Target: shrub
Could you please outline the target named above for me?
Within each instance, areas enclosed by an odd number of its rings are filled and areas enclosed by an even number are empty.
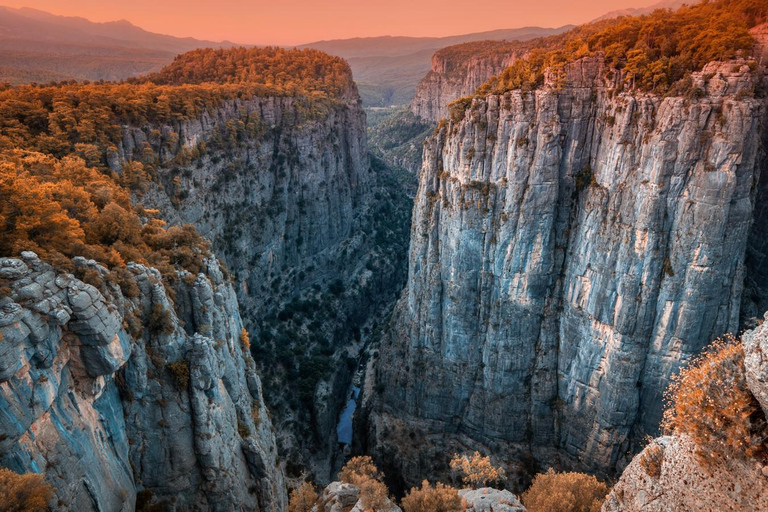
[[[386,486],[382,482],[384,475],[377,468],[369,456],[358,456],[353,458],[344,466],[339,474],[339,480],[344,483],[352,484],[360,489],[360,495],[359,499],[364,511],[374,511],[386,509],[389,505],[388,491]]]
[[[547,473],[537,475],[528,490],[523,493],[522,498],[523,503],[529,512],[599,512],[608,491],[607,486],[592,476],[581,473],[571,472],[556,473],[551,467]]]
[[[304,482],[292,491],[290,497],[288,511],[291,512],[309,512],[316,503],[318,499],[318,495],[313,485],[308,482]]]
[[[173,378],[173,382],[179,391],[185,391],[188,389],[190,378],[190,373],[189,364],[185,359],[165,365],[170,372]]]
[[[492,466],[490,457],[481,455],[477,450],[473,455],[469,456],[455,454],[453,458],[450,462],[451,469],[460,474],[465,485],[476,487],[482,487],[492,483],[497,483],[502,482],[505,478],[504,468]]]
[[[748,389],[745,376],[743,345],[730,334],[717,340],[698,357],[694,359],[675,377],[667,392],[668,405],[664,415],[663,427],[668,432],[684,433],[690,436],[697,447],[697,455],[705,465],[735,457],[747,459],[765,455],[765,441],[768,437],[765,416],[758,402]]]
[[[390,501],[388,497],[388,489],[382,482],[375,480],[366,480],[359,485],[360,491],[359,500],[363,510],[367,512],[371,511],[375,512],[389,509]]]
[[[243,350],[247,352],[250,348],[250,341],[249,334],[245,328],[242,328],[241,331],[240,335],[240,339]]]
[[[415,487],[402,499],[402,506],[405,512],[452,512],[462,510],[462,501],[458,494],[457,489],[438,482],[434,487],[430,485],[428,481],[424,480],[420,489]]]
[[[33,512],[47,510],[49,501],[53,498],[53,490],[50,484],[46,483],[42,474],[29,473],[20,475],[8,469],[0,468],[0,510],[10,512]]]
[[[243,422],[239,420],[237,422],[237,428],[239,436],[244,439],[248,437],[250,434],[250,430],[247,425]]]
[[[155,303],[153,306],[149,316],[147,325],[151,332],[155,334],[162,333],[168,335],[174,333],[174,324],[171,316],[168,310],[161,303]]]
[[[383,478],[383,474],[379,471],[369,456],[358,456],[350,459],[340,472],[338,477],[341,482],[359,486],[363,482],[369,480],[375,480],[379,481]]]
[[[646,448],[641,455],[639,463],[644,469],[646,473],[653,478],[659,478],[661,475],[662,464],[663,462],[664,448],[657,444],[653,443]]]

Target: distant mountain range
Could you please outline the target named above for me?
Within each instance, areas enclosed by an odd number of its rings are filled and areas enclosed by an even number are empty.
[[[528,27],[512,29],[505,29],[439,38],[421,37],[394,37],[388,36],[320,41],[299,46],[303,48],[313,48],[345,58],[350,64],[365,106],[384,106],[408,104],[413,97],[417,84],[429,70],[432,55],[441,48],[463,43],[486,40],[516,40],[523,41],[557,34],[572,29],[574,24],[556,28]],[[621,16],[646,14],[661,8],[676,9],[685,4],[694,4],[700,0],[663,0],[655,4],[642,8],[631,8],[609,12],[593,21],[613,18]]]
[[[67,80],[118,80],[155,71],[172,61],[175,55],[200,47],[232,47],[234,43],[227,41],[218,42],[156,34],[140,28],[125,20],[102,23],[92,22],[84,18],[60,16],[29,8],[13,8],[0,6],[0,82],[9,82],[13,84]],[[529,27],[497,30],[445,37],[401,37],[389,36],[319,41],[299,46],[299,48],[312,48],[343,57],[349,62],[366,106],[406,105],[410,102],[420,79],[429,71],[432,54],[441,48],[462,43],[485,40],[527,40],[557,34],[571,29],[573,24],[557,28]],[[646,13],[658,8],[676,8],[685,3],[695,3],[697,0],[664,0],[650,7],[614,11],[597,19]]]
[[[676,10],[685,4],[690,5],[698,3],[700,0],[662,0],[648,7],[638,8],[629,8],[611,11],[592,21],[597,21],[614,18],[622,16],[637,16],[650,13],[658,9],[669,9]]]
[[[322,41],[301,45],[300,48],[312,48],[343,57],[349,62],[365,105],[370,106],[384,106],[408,104],[412,99],[417,84],[429,70],[432,55],[438,50],[447,46],[481,40],[528,40],[555,34],[569,30],[573,25],[556,28],[528,27],[513,29],[505,29],[446,37],[397,37],[389,36]]]
[[[83,80],[117,80],[157,70],[172,61],[175,55],[200,47],[233,47],[231,42],[218,42],[176,37],[153,33],[142,29],[125,20],[103,23],[95,23],[83,18],[59,16],[29,8],[18,9],[0,6],[0,81],[19,83],[74,79]]]

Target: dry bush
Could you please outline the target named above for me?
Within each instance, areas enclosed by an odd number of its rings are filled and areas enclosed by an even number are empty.
[[[241,331],[240,335],[240,339],[243,350],[247,352],[248,351],[250,350],[250,339],[248,331],[244,328],[242,328]]]
[[[339,473],[338,477],[341,482],[359,486],[366,481],[371,480],[382,481],[383,475],[375,465],[370,456],[357,456],[348,461]]]
[[[432,487],[427,480],[423,480],[421,489],[414,487],[410,491],[402,500],[402,506],[405,512],[457,512],[462,510],[462,501],[456,488],[439,483]]]
[[[450,463],[451,469],[460,474],[464,484],[474,487],[482,487],[494,483],[502,482],[505,478],[505,472],[503,468],[493,466],[489,456],[482,456],[477,450],[473,455],[469,456],[455,454]]]
[[[53,489],[44,479],[43,475],[31,473],[21,475],[7,469],[0,468],[0,512],[33,512],[47,510],[49,501],[53,498]]]
[[[649,476],[653,478],[659,478],[661,475],[662,465],[664,452],[664,448],[657,444],[651,444],[645,449],[641,455],[639,462]]]
[[[313,485],[308,482],[303,482],[300,486],[296,488],[291,492],[288,510],[290,512],[309,512],[318,500],[318,495]]]
[[[540,474],[535,477],[531,486],[522,494],[522,501],[529,512],[599,512],[608,491],[607,486],[592,476],[581,473],[571,472],[556,473],[551,467],[546,474]]]
[[[391,502],[388,497],[388,489],[383,483],[377,480],[365,480],[359,484],[360,491],[359,500],[363,510],[366,512],[374,512],[387,510]]]
[[[166,367],[170,372],[173,378],[173,381],[178,391],[183,392],[188,389],[190,380],[190,370],[189,363],[185,360],[180,360],[176,362],[167,364]]]
[[[698,357],[693,360],[674,380],[667,391],[668,406],[665,412],[663,427],[667,432],[688,434],[697,446],[697,455],[705,466],[736,457],[746,459],[765,456],[765,441],[768,436],[765,416],[758,402],[748,389],[745,377],[744,356],[742,344],[730,335],[716,341]]]
[[[351,459],[342,469],[339,474],[339,480],[344,483],[352,484],[360,489],[359,499],[364,511],[375,511],[387,509],[390,503],[388,496],[388,489],[382,482],[384,475],[377,468],[369,456],[358,456]]]

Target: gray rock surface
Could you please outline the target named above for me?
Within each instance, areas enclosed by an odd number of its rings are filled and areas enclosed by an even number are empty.
[[[464,512],[524,512],[527,510],[513,493],[506,490],[500,490],[488,487],[477,489],[463,489],[459,491],[459,495],[467,507]]]
[[[214,258],[207,261],[208,271],[191,280],[180,279],[175,292],[179,304],[192,304],[191,308],[174,308],[157,270],[133,264],[128,265],[141,291],[138,297],[129,299],[105,279],[99,289],[53,269],[31,253],[23,253],[23,259],[0,258],[0,272],[11,289],[10,296],[0,300],[0,465],[21,472],[43,472],[56,491],[55,510],[132,511],[139,492],[153,503],[165,503],[170,509],[283,511],[286,503],[283,479],[277,464],[274,435],[261,395],[260,385],[251,355],[241,347],[240,332],[242,326],[233,287],[224,279]],[[154,331],[146,319],[157,303],[167,312],[169,329]],[[169,364],[180,362],[189,369],[187,386],[182,385]],[[76,268],[88,267],[105,278],[108,272],[91,261],[75,258]],[[144,318],[144,329],[129,329],[129,320]],[[205,329],[195,318],[206,318]],[[180,300],[194,295],[195,301]]]
[[[763,101],[750,97],[755,78],[745,61],[711,65],[694,76],[693,86],[703,92],[698,99],[618,92],[604,79],[601,59],[587,58],[568,66],[564,87],[545,87],[532,93],[515,92],[475,100],[462,121],[448,124],[427,144],[412,228],[408,285],[397,308],[375,378],[382,395],[371,426],[377,456],[387,474],[396,465],[411,486],[424,477],[423,468],[429,459],[463,447],[495,453],[505,450],[543,462],[608,474],[628,462],[627,455],[644,434],[657,432],[662,409],[662,395],[672,373],[713,338],[738,329],[745,269],[744,259],[760,169],[760,126],[766,110]],[[402,422],[416,436],[393,436]]]
[[[612,490],[602,508],[602,512],[686,512],[753,511],[768,510],[768,470],[755,461],[743,461],[734,459],[705,468],[701,466],[695,452],[697,448],[688,436],[665,436],[656,439],[642,452],[634,458]],[[641,462],[650,450],[655,450],[654,456],[660,458],[660,468],[650,472]]]
[[[768,324],[763,323],[753,330],[743,333],[742,340],[745,356],[745,365],[747,385],[760,404],[764,412],[768,417]]]
[[[430,71],[419,83],[410,106],[412,112],[425,121],[436,123],[448,115],[448,104],[457,99],[471,94],[493,76],[501,73],[526,51],[513,43],[502,41],[483,41],[476,43],[469,43],[445,48],[435,53],[432,58]]]
[[[257,98],[231,101],[204,113],[200,118],[168,126],[126,127],[113,166],[119,172],[123,161],[147,143],[161,160],[158,170],[160,185],[149,187],[139,200],[144,204],[159,209],[163,218],[172,224],[192,223],[213,244],[214,251],[232,272],[240,310],[251,337],[275,418],[283,460],[309,464],[322,483],[330,481],[335,425],[351,376],[347,361],[358,357],[361,337],[382,312],[395,302],[405,280],[408,217],[412,204],[406,197],[400,213],[390,208],[378,174],[369,167],[364,114],[357,91],[352,87],[340,101],[329,106],[308,106],[296,98]],[[330,344],[331,360],[312,400],[297,401],[298,367],[316,362],[311,358]],[[300,305],[310,302],[318,306],[290,312],[295,326],[278,316],[292,302]],[[399,222],[403,240],[390,241],[386,232]],[[337,280],[343,293],[330,293]],[[290,352],[280,360],[276,355]],[[290,378],[293,386],[283,385]]]
[[[318,504],[313,507],[312,512],[367,512],[359,498],[360,490],[357,486],[347,483],[342,483],[337,481],[329,484],[323,491],[318,501]],[[387,499],[387,506],[376,510],[376,512],[402,512],[401,508]]]

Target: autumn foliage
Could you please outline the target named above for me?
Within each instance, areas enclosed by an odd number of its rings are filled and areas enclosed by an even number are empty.
[[[768,3],[762,0],[719,0],[696,3],[673,12],[662,8],[648,15],[605,20],[580,26],[566,33],[530,42],[509,45],[503,50],[512,53],[527,51],[526,57],[518,59],[502,73],[479,88],[475,95],[502,94],[507,91],[518,89],[529,90],[543,85],[546,69],[556,77],[566,64],[586,56],[600,54],[605,56],[609,69],[619,70],[626,85],[643,90],[667,94],[678,81],[712,61],[720,61],[748,55],[755,42],[748,30],[768,19]],[[455,108],[467,107],[465,102],[457,104]]]
[[[31,473],[21,475],[7,469],[0,468],[0,512],[34,512],[48,510],[48,505],[53,496],[53,488],[43,480],[43,475]]]
[[[432,487],[427,480],[423,480],[421,488],[412,488],[408,494],[402,499],[402,507],[405,512],[456,512],[462,510],[462,501],[456,488],[439,483]]]
[[[21,151],[9,151],[0,155],[0,254],[16,254],[24,250],[31,250],[60,267],[71,270],[69,260],[72,256],[81,256],[96,260],[110,268],[120,267],[129,261],[151,264],[165,273],[177,265],[196,273],[201,270],[209,245],[191,226],[166,228],[163,221],[153,218],[150,212],[134,208],[127,190],[110,177],[86,165],[80,157],[70,156],[59,159],[46,155]]]
[[[571,472],[558,473],[550,468],[547,473],[539,474],[535,477],[531,486],[522,495],[522,501],[529,512],[599,512],[608,491],[607,485],[599,481],[593,476],[581,473]]]
[[[262,84],[281,94],[326,94],[330,96],[342,94],[353,84],[350,68],[343,59],[313,49],[293,50],[276,47],[261,48],[199,49],[177,56],[172,63],[159,72],[146,77],[145,81],[163,85],[171,85],[213,83],[224,84],[249,83]]]
[[[172,130],[149,130],[146,140],[127,155],[117,154],[128,126],[178,127],[178,123],[220,106],[224,101],[262,96],[290,96],[306,106],[305,112],[337,100],[353,84],[350,70],[342,59],[311,50],[288,50],[276,48],[234,49],[220,50],[197,50],[177,57],[171,65],[154,75],[121,83],[82,83],[70,82],[47,85],[0,86],[0,253],[12,256],[30,249],[58,266],[71,267],[67,260],[76,255],[96,260],[112,269],[131,261],[150,264],[170,276],[174,267],[183,267],[194,274],[200,271],[209,247],[192,226],[167,228],[152,212],[132,206],[131,193],[140,195],[150,181],[159,179],[156,170],[162,163],[160,153],[176,155],[171,165],[185,165],[206,151],[204,143],[192,148],[181,147],[178,134]],[[237,143],[238,137],[257,134],[263,128],[255,115],[245,120],[233,120],[217,136],[225,143]],[[119,176],[107,164],[108,158],[123,158]]]
[[[289,503],[288,512],[309,512],[318,501],[318,495],[313,485],[308,482],[304,482],[292,491],[290,496]]]
[[[705,466],[733,458],[747,459],[766,456],[766,441],[768,437],[768,427],[765,416],[759,404],[748,388],[745,377],[744,356],[741,342],[729,335],[716,341],[698,357],[691,361],[673,381],[667,393],[668,405],[665,415],[663,425],[667,432],[688,434],[697,446],[697,455]]]
[[[388,489],[382,481],[384,475],[377,468],[369,456],[358,456],[352,458],[341,470],[338,477],[341,482],[351,484],[359,488],[360,492],[359,498],[364,511],[369,512],[374,512],[385,509],[390,502],[388,498]]]
[[[450,462],[451,469],[460,475],[464,484],[474,487],[481,487],[502,482],[505,478],[505,473],[504,468],[493,466],[489,456],[482,456],[478,451],[469,456],[456,454]]]

